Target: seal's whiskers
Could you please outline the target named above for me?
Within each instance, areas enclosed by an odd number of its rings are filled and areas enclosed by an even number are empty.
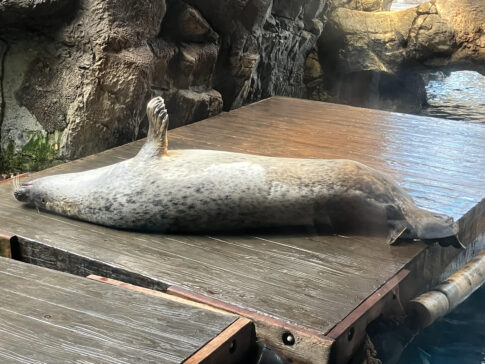
[[[17,175],[12,178],[12,182],[13,192],[17,191],[20,187],[20,179],[18,175]]]

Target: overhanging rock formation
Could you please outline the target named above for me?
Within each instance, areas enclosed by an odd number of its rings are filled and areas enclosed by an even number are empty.
[[[430,67],[453,66],[463,68],[481,68],[485,63],[485,11],[480,0],[434,0],[409,9],[395,12],[364,12],[341,7],[336,8],[330,13],[328,22],[318,43],[319,57],[323,71],[332,79],[328,80],[337,96],[347,102],[363,106],[383,108],[400,111],[418,111],[425,100],[423,81],[413,76],[415,70]]]

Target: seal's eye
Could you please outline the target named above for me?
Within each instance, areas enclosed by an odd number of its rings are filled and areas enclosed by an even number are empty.
[[[42,198],[41,201],[44,205],[45,203],[46,202],[44,198]]]

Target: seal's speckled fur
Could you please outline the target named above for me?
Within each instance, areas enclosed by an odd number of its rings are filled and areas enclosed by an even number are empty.
[[[347,160],[277,158],[207,150],[181,150],[167,152],[167,132],[168,118],[163,99],[159,97],[150,101],[147,107],[150,127],[146,143],[134,158],[110,166],[78,173],[51,176],[37,179],[20,187],[15,193],[16,198],[46,210],[95,223],[118,228],[163,232],[190,232],[232,230],[251,228],[304,225],[331,232],[357,231],[361,228],[390,231],[391,240],[398,236],[434,241],[452,239],[452,243],[458,244],[456,227],[451,218],[419,209],[405,192],[386,176],[362,164]]]

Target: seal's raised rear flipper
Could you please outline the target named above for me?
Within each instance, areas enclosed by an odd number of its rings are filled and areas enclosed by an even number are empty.
[[[167,136],[168,124],[169,120],[167,111],[162,97],[156,97],[151,99],[147,105],[147,115],[149,122],[149,128],[147,138],[147,142],[151,143],[156,146],[160,154],[167,154],[168,142]]]

